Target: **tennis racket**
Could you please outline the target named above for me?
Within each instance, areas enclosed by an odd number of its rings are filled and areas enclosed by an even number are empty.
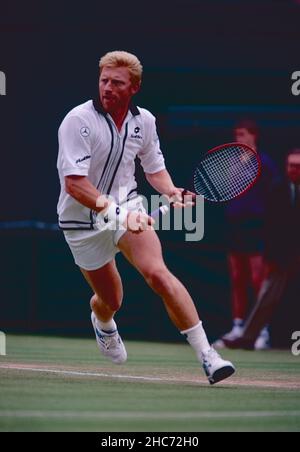
[[[218,146],[208,151],[202,158],[195,169],[193,179],[195,193],[202,196],[209,201],[218,203],[227,202],[241,196],[251,189],[258,179],[261,173],[261,161],[257,152],[247,145],[236,142],[232,142]],[[166,214],[168,210],[168,206],[162,206],[151,213],[152,218],[157,218],[160,214]],[[186,192],[181,193],[184,196]]]

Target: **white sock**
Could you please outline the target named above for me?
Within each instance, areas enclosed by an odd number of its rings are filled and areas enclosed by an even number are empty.
[[[181,331],[181,334],[185,335],[187,340],[190,344],[196,353],[197,356],[200,362],[202,362],[202,355],[206,353],[211,349],[211,345],[209,343],[205,332],[202,325],[202,324],[201,320],[197,325],[187,330]]]
[[[110,333],[116,330],[117,330],[117,326],[113,318],[110,321],[106,322],[102,321],[97,318],[97,322],[101,330],[105,333]]]

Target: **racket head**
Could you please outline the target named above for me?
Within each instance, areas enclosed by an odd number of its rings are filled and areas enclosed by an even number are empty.
[[[213,202],[227,202],[241,196],[251,189],[261,175],[261,160],[257,152],[249,146],[245,144],[237,142],[233,142],[220,145],[208,151],[202,158],[195,170],[194,175],[194,185],[195,191],[198,195],[202,195],[206,200]]]

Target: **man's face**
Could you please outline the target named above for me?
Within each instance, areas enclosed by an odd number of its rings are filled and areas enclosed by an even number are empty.
[[[106,112],[113,112],[121,108],[126,108],[132,97],[139,89],[139,84],[133,85],[130,78],[129,68],[123,67],[119,67],[115,68],[106,66],[102,69],[99,80],[99,84],[100,100]]]
[[[287,173],[290,180],[295,184],[300,184],[300,154],[296,154],[288,156],[287,165]]]
[[[256,147],[256,139],[255,135],[251,134],[246,128],[238,128],[234,130],[234,138],[236,142],[242,143],[254,148]]]

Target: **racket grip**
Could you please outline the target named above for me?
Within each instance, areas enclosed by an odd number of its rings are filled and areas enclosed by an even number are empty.
[[[150,215],[152,218],[156,219],[161,215],[166,215],[168,213],[169,209],[169,207],[165,205],[164,205],[151,212]]]

